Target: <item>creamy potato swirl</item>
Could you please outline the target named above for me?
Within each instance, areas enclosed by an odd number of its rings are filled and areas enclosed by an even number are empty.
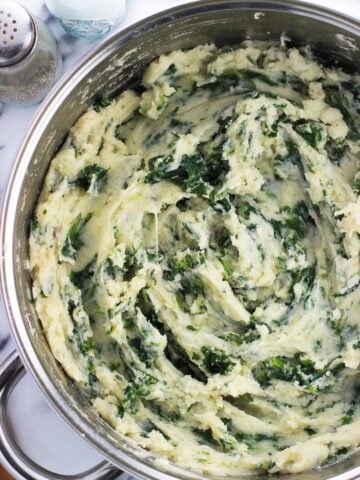
[[[253,472],[299,472],[331,462],[353,451],[360,444],[359,393],[360,336],[359,332],[360,136],[360,77],[322,66],[307,48],[300,50],[249,41],[236,48],[218,48],[211,44],[163,55],[150,64],[137,91],[126,91],[114,100],[103,97],[78,120],[51,164],[31,223],[30,258],[35,305],[53,354],[67,373],[87,392],[95,410],[119,432],[133,439],[136,444],[186,468],[211,474],[230,475]]]

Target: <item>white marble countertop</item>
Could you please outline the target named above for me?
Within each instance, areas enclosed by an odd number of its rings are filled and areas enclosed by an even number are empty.
[[[82,440],[53,411],[44,399],[31,378],[26,376],[12,394],[9,412],[12,426],[19,444],[30,457],[48,469],[65,474],[76,474],[101,461],[101,456]],[[16,154],[25,133],[40,105],[25,108],[6,106],[0,102],[0,204]],[[31,12],[44,20],[52,30],[58,40],[63,58],[63,73],[67,71],[82,55],[95,45],[97,41],[90,42],[76,39],[64,34],[63,30],[56,20],[50,16],[42,0],[22,0],[22,2]],[[140,19],[159,11],[189,1],[185,0],[128,0],[128,8],[126,16],[120,25],[115,29],[121,29]],[[313,3],[329,7],[360,19],[360,0],[312,0]],[[0,364],[15,347],[11,338],[3,306],[0,297]]]

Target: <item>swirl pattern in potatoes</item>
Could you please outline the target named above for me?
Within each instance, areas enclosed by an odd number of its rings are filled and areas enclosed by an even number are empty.
[[[218,48],[211,44],[163,55],[148,66],[139,91],[126,91],[114,100],[104,98],[79,119],[51,164],[35,211],[30,238],[30,257],[35,305],[53,354],[70,377],[86,390],[95,410],[120,433],[128,436],[139,445],[183,467],[208,474],[235,475],[252,472],[299,472],[332,462],[357,448],[360,442],[359,391],[360,335],[359,325],[360,239],[360,77],[322,66],[307,48],[300,50],[249,41],[238,48]]]

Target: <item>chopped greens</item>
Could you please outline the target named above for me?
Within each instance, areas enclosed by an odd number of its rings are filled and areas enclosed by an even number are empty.
[[[72,259],[75,259],[77,252],[84,244],[82,237],[83,231],[86,225],[92,217],[92,213],[89,213],[83,217],[80,213],[71,224],[62,247],[61,252],[64,257],[68,257]]]
[[[136,379],[126,387],[124,394],[124,398],[122,402],[118,404],[118,414],[121,418],[125,412],[136,413],[139,407],[139,400],[144,397],[150,394],[152,388],[157,382],[156,378],[148,374],[143,373]]]
[[[203,365],[207,373],[211,375],[219,374],[224,375],[230,372],[233,368],[235,364],[227,354],[223,351],[219,349],[205,346],[200,349],[203,355]]]
[[[89,165],[80,171],[76,179],[71,183],[80,188],[88,192],[92,192],[96,193],[101,191],[105,187],[107,180],[108,170],[96,164],[91,164],[93,165]]]
[[[97,97],[97,98],[94,105],[94,110],[99,113],[101,110],[111,105],[112,103],[112,99],[107,96],[108,95],[102,94]]]
[[[321,123],[312,121],[308,121],[310,122],[301,123],[296,126],[295,129],[304,139],[308,144],[314,148],[318,149],[325,137],[325,133],[324,128]]]
[[[157,158],[150,160],[150,173],[147,174],[145,181],[151,184],[157,183],[163,180],[168,180],[178,185],[186,191],[200,195],[205,195],[209,192],[210,185],[215,185],[219,183],[227,169],[226,163],[220,157],[216,155],[206,160],[200,153],[193,155],[184,155],[179,166],[173,169],[171,166],[173,159],[170,155],[164,158]]]
[[[313,381],[323,374],[323,372],[317,371],[314,367],[314,363],[312,360],[308,359],[280,357],[274,357],[260,363],[253,371],[254,376],[256,380],[261,386],[265,387],[269,385],[272,379],[282,380],[289,382],[296,382],[300,385],[308,385]]]
[[[360,139],[359,127],[360,125],[360,116],[359,109],[355,107],[359,101],[358,99],[354,98],[354,93],[344,88],[344,83],[342,86],[336,85],[326,85],[323,87],[326,95],[326,102],[331,106],[340,110],[349,128],[349,138],[356,141]]]

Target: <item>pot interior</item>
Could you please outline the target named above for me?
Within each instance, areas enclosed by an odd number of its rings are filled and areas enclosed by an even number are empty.
[[[61,369],[52,356],[31,302],[31,282],[27,264],[27,242],[29,225],[34,207],[50,162],[74,123],[101,92],[112,95],[137,84],[146,65],[162,53],[177,49],[185,49],[201,44],[213,42],[218,45],[234,45],[246,39],[279,41],[280,37],[289,45],[303,46],[310,45],[319,57],[328,64],[341,66],[348,71],[360,70],[360,25],[337,14],[327,13],[315,7],[284,1],[219,1],[205,0],[159,14],[109,38],[85,58],[60,84],[46,100],[23,145],[10,181],[3,218],[4,223],[3,242],[7,251],[4,262],[4,288],[14,334],[26,365],[57,409],[105,455],[114,463],[144,478],[204,478],[163,463],[154,467],[154,456],[138,448],[127,439],[120,438],[110,427],[95,414],[87,400]],[[321,480],[349,472],[342,478],[355,478],[356,472],[349,471],[360,465],[360,452],[334,465],[308,473],[281,477],[296,480],[314,479]]]

